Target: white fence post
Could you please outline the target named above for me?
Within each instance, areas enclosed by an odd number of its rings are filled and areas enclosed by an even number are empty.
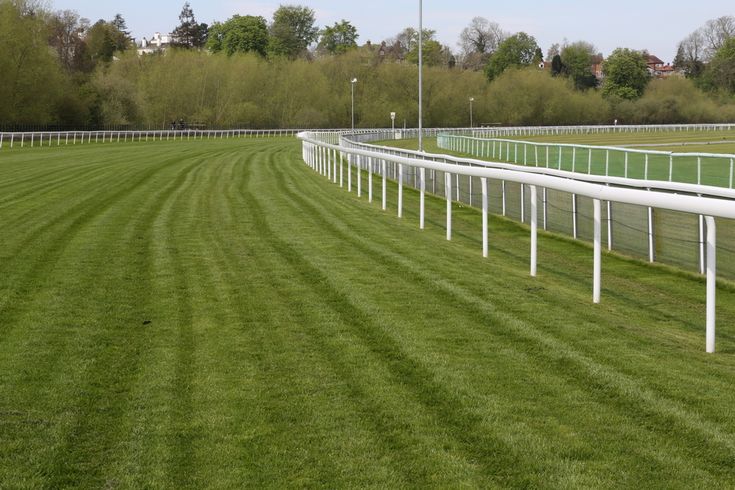
[[[398,163],[398,205],[397,214],[398,218],[402,218],[403,202],[403,164]]]
[[[481,178],[482,200],[482,245],[483,257],[488,258],[488,185],[487,178],[483,177]]]
[[[578,238],[578,221],[577,198],[577,194],[572,194],[572,210],[573,232],[573,238],[576,239]]]
[[[715,352],[715,333],[716,311],[716,226],[714,217],[706,216],[707,238],[707,272],[706,287],[707,291],[706,310],[706,352],[711,354]]]
[[[537,218],[537,189],[535,185],[530,185],[531,197],[531,261],[530,272],[532,277],[537,277],[537,255],[538,241]]]
[[[608,241],[607,239],[608,250],[611,251],[613,250],[613,207],[611,201],[607,201],[607,231],[608,237],[607,235]]]
[[[594,240],[593,253],[594,257],[593,286],[593,301],[595,304],[599,304],[601,299],[601,233],[601,202],[597,199],[593,199],[594,231]]]
[[[446,238],[449,242],[452,237],[452,197],[451,178],[451,174],[444,172],[445,182],[446,211]]]
[[[501,181],[502,202],[502,215],[505,216],[507,215],[506,210],[506,185],[505,181]]]
[[[649,256],[649,262],[655,262],[655,251],[654,218],[654,211],[652,207],[648,207],[648,234]]]
[[[705,239],[705,220],[703,215],[699,215],[699,250],[700,274],[704,275],[706,272],[706,265],[705,260],[706,256]]]
[[[425,229],[425,168],[421,166],[419,175],[420,181],[420,228],[421,230]]]
[[[368,200],[371,204],[373,201],[373,160],[372,156],[367,158],[368,184]]]
[[[362,174],[362,156],[357,155],[356,160],[356,168],[357,190],[357,196],[361,198],[362,192],[362,186],[361,182]]]
[[[387,165],[385,160],[381,160],[382,187],[382,209],[384,212],[387,208],[387,184],[386,167]]]

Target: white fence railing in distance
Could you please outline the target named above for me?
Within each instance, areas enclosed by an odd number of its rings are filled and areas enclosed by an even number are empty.
[[[172,129],[170,130],[148,130],[126,131],[122,130],[102,131],[45,131],[23,132],[0,132],[0,149],[6,148],[73,145],[80,144],[138,141],[182,140],[199,139],[254,138],[289,136],[294,136],[309,129],[240,129],[222,130]],[[634,126],[566,126],[544,127],[451,128],[436,128],[424,129],[424,136],[431,137],[441,134],[452,134],[485,138],[494,138],[518,136],[533,136],[573,134],[622,133],[633,133],[659,131],[674,132],[735,130],[735,124],[691,124],[685,125]],[[417,129],[398,129],[390,130],[395,138],[412,138],[417,136]],[[314,134],[325,134],[345,133],[347,129],[314,130]],[[355,130],[354,134],[368,134],[376,129]]]
[[[362,193],[361,171],[368,174],[368,199],[372,199],[373,174],[382,179],[382,206],[386,209],[386,183],[388,176],[397,176],[398,194],[397,210],[400,218],[403,207],[403,187],[411,179],[404,170],[413,169],[414,185],[418,187],[420,194],[419,226],[423,229],[425,217],[424,195],[427,191],[427,171],[441,173],[444,177],[444,191],[447,202],[447,238],[451,239],[451,222],[452,203],[455,199],[452,190],[452,177],[479,178],[481,191],[483,255],[488,253],[488,241],[489,181],[510,182],[529,188],[531,239],[530,265],[531,274],[536,275],[539,190],[564,193],[590,200],[593,208],[593,256],[593,301],[600,302],[601,292],[602,203],[618,203],[699,215],[703,216],[706,227],[707,317],[706,322],[706,351],[712,353],[715,349],[716,254],[716,218],[735,219],[735,206],[732,200],[679,194],[658,190],[647,190],[640,181],[631,181],[629,188],[577,180],[568,175],[563,177],[512,167],[491,165],[486,162],[466,161],[462,164],[440,162],[436,157],[430,159],[421,154],[407,155],[398,150],[385,151],[381,148],[366,148],[349,140],[350,136],[342,136],[340,144],[327,143],[323,134],[300,134],[304,161],[313,169],[335,183],[352,191],[354,170],[358,196]]]
[[[99,131],[51,131],[29,132],[0,132],[0,150],[6,149],[25,148],[52,147],[98,143],[115,143],[161,141],[206,140],[215,139],[294,137],[306,130],[300,129],[264,129],[260,130],[248,129],[214,130],[173,130]],[[361,134],[373,134],[376,129],[359,129],[354,131],[346,129],[328,129],[318,131],[314,133],[327,139],[331,138],[336,141],[340,135],[350,131],[356,138]],[[439,128],[425,130],[426,135],[434,137],[441,133],[465,130],[448,128]],[[408,138],[416,136],[418,130],[396,130],[392,136]]]
[[[704,217],[615,203],[607,203],[604,211],[607,224],[605,231],[608,249],[647,259],[651,262],[659,262],[705,273],[706,246]],[[592,216],[583,212],[586,207],[582,197],[543,191],[542,220],[544,229],[569,235],[576,239],[592,240]],[[687,193],[735,200],[735,191],[726,188],[664,181],[649,181],[627,178],[598,176],[590,174],[576,173],[573,178],[584,181],[623,186],[631,185],[669,192]],[[527,222],[525,210],[529,207],[526,187],[514,188],[501,181],[496,193],[502,197],[493,210],[499,214],[523,222]],[[344,145],[358,147],[407,156],[413,156],[445,162],[514,169],[516,165],[442,155],[428,154],[391,147],[382,147],[364,143],[354,143],[355,137],[349,136],[342,141]],[[465,180],[456,176],[455,196],[457,200],[472,206],[477,204],[479,199],[476,194],[479,184],[473,185],[472,178]],[[720,274],[730,279],[735,279],[735,248],[721,240],[718,246],[720,254],[725,257]],[[525,171],[560,176],[569,176],[567,171],[542,167],[526,167]],[[722,222],[726,234],[735,234],[735,222],[727,220]],[[372,135],[372,141],[392,139],[389,132],[377,132]],[[431,192],[441,195],[441,185],[437,187],[434,176],[430,174]],[[362,134],[359,139],[368,141],[368,135]]]
[[[617,133],[622,134],[631,133],[672,132],[697,132],[728,131],[735,130],[735,124],[731,123],[721,124],[678,124],[656,125],[589,125],[567,126],[537,126],[501,127],[484,127],[467,129],[463,130],[463,135],[487,138],[505,138],[523,136],[543,136],[585,134],[602,134]]]
[[[468,154],[481,158],[509,162],[521,165],[550,168],[588,174],[673,182],[679,182],[724,187],[732,189],[735,175],[735,154],[701,153],[685,153],[616,147],[572,144],[547,143],[491,138],[481,138],[443,134],[437,135],[437,144],[441,149]]]
[[[0,150],[4,149],[50,147],[55,147],[71,145],[122,143],[129,142],[202,140],[241,138],[259,138],[294,137],[305,130],[301,129],[264,129],[260,130],[248,129],[214,130],[175,130],[100,131],[51,131],[29,132],[0,132]],[[330,130],[332,134],[347,131],[343,129]]]

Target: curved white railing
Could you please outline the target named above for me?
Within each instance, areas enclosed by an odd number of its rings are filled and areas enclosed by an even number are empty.
[[[467,134],[479,137],[541,136],[572,134],[634,133],[665,132],[719,131],[727,131],[735,129],[735,124],[730,123],[722,124],[678,124],[656,125],[596,125],[558,126],[544,126],[538,127],[530,126],[508,127],[491,127],[471,128]]]
[[[239,138],[257,138],[294,137],[306,130],[300,129],[264,129],[260,130],[246,129],[216,130],[199,130],[193,129],[173,130],[97,131],[49,131],[27,132],[0,132],[0,149],[52,147],[98,143],[113,143],[163,141],[203,140]],[[353,131],[345,129],[322,130],[324,134],[337,135],[349,132],[356,136],[375,132],[375,129],[358,129]],[[441,132],[447,133],[460,130],[448,128],[427,130],[427,135],[436,136]],[[404,134],[408,137],[415,134],[415,130],[398,130],[395,134]]]
[[[193,140],[241,138],[256,138],[294,136],[304,130],[290,129],[266,130],[188,130],[151,130],[129,131],[51,131],[29,132],[0,132],[0,149],[46,147],[89,144],[96,143],[116,143],[127,142]]]
[[[716,252],[716,218],[735,219],[735,196],[731,190],[686,184],[584,175],[551,169],[526,168],[505,163],[474,160],[367,145],[354,140],[385,139],[386,131],[370,133],[354,134],[322,132],[305,132],[298,135],[302,141],[303,159],[310,167],[340,186],[344,186],[344,167],[346,162],[348,191],[352,191],[352,171],[356,172],[357,194],[361,195],[361,171],[367,171],[369,201],[373,196],[373,174],[382,177],[382,206],[386,209],[386,192],[387,178],[392,169],[398,185],[398,216],[402,217],[403,205],[404,167],[417,170],[420,197],[419,226],[424,229],[425,213],[426,171],[443,172],[445,179],[444,192],[447,202],[446,221],[447,239],[452,240],[452,176],[463,176],[479,178],[481,182],[482,232],[483,256],[488,256],[488,179],[515,182],[529,187],[531,239],[530,266],[532,277],[537,274],[538,189],[552,190],[590,198],[593,202],[594,230],[593,301],[599,304],[601,295],[602,201],[644,206],[651,210],[655,208],[701,215],[702,231],[707,237],[702,242],[704,250],[702,255],[707,282],[706,351],[712,354],[715,349]]]
[[[437,136],[437,145],[442,149],[529,166],[562,169],[574,172],[607,176],[628,177],[636,173],[644,180],[666,180],[670,182],[680,182],[689,181],[700,185],[705,183],[732,189],[735,172],[735,154],[701,153],[696,152],[686,153],[605,146],[533,142],[494,138],[483,138],[444,134]],[[703,179],[703,163],[706,171]],[[593,161],[599,164],[593,166]]]

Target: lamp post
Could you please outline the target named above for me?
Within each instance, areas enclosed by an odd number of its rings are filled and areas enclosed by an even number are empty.
[[[395,124],[396,112],[391,112],[390,114],[391,122],[393,137],[395,137]]]
[[[419,80],[419,100],[418,115],[419,119],[418,124],[419,128],[418,141],[418,151],[423,151],[423,103],[423,45],[423,15],[422,0],[419,0],[419,15],[418,46]]]
[[[473,102],[475,101],[474,97],[470,97],[469,99],[470,105],[470,128],[473,128]]]
[[[351,83],[351,96],[352,104],[351,123],[351,127],[353,132],[354,132],[355,126],[355,108],[354,91],[355,85],[358,81],[357,78],[353,78],[350,83]]]

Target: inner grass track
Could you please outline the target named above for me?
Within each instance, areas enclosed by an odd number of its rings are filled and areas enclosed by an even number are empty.
[[[21,488],[380,487],[605,487],[718,488],[735,486],[735,290],[723,283],[718,296],[718,355],[704,355],[704,283],[699,277],[606,254],[603,263],[603,305],[591,304],[592,251],[588,246],[545,233],[540,236],[539,279],[528,277],[528,229],[499,217],[490,219],[490,259],[480,257],[480,217],[475,209],[456,208],[453,243],[443,238],[444,201],[427,198],[427,230],[417,230],[418,195],[407,189],[405,219],[395,218],[395,185],[390,185],[389,213],[330,183],[300,163],[300,144],[294,139],[130,144],[13,151],[0,156],[0,488]]]

